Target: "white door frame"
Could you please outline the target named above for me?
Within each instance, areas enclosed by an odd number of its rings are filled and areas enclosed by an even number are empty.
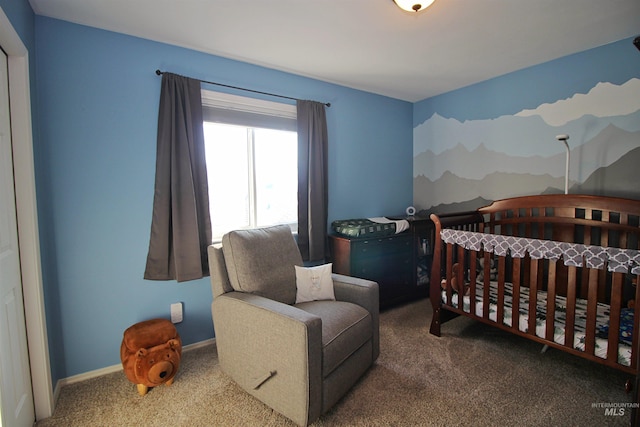
[[[28,51],[0,6],[0,44],[8,56],[10,107],[12,130],[15,187],[21,267],[27,336],[36,417],[37,421],[53,414],[54,403],[44,303],[37,211],[30,96]]]

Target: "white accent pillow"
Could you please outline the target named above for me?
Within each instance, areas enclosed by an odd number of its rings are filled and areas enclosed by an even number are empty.
[[[295,266],[297,294],[296,295],[296,303],[320,300],[335,300],[334,290],[332,276],[332,263],[311,267],[305,267]]]

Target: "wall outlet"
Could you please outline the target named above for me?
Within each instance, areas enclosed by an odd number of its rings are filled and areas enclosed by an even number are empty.
[[[181,302],[179,302],[171,304],[171,322],[175,324],[176,323],[178,323],[182,322],[183,318],[183,306]]]

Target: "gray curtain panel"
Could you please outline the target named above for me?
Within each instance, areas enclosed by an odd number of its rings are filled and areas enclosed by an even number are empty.
[[[158,125],[155,189],[149,249],[144,278],[154,280],[175,280],[179,282],[201,278],[209,274],[207,247],[212,243],[206,163],[205,156],[200,81],[165,72],[162,78]]]
[[[325,259],[328,251],[327,225],[328,207],[328,180],[327,165],[328,141],[325,108],[324,104],[313,101],[306,101],[298,100],[297,106],[298,158],[298,243],[304,261],[316,261]]]

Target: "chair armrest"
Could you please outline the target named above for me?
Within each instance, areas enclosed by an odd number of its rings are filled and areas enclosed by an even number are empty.
[[[376,360],[379,354],[379,288],[377,283],[373,281],[334,273],[332,275],[336,300],[349,302],[357,304],[368,310],[371,314],[373,327],[373,337],[372,341],[373,347],[373,360]]]
[[[216,296],[212,304],[212,312],[218,356],[222,370],[233,378],[242,388],[279,412],[301,425],[305,425],[320,415],[322,386],[322,323],[319,317],[289,305],[253,294],[234,291]]]
[[[333,273],[332,276],[334,287],[334,292],[337,300],[351,302],[362,306],[370,311],[379,311],[379,295],[378,284],[374,281]]]

